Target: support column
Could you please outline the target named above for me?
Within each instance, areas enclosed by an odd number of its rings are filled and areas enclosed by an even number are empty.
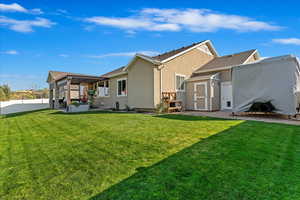
[[[49,83],[49,105],[50,109],[53,109],[54,108],[53,97],[53,87],[52,83]]]
[[[54,94],[54,108],[57,109],[59,108],[59,88],[57,82],[54,82],[54,91],[55,89]]]
[[[71,88],[70,85],[71,87],[71,77],[68,77],[67,80],[67,105],[68,107],[71,103],[71,90],[70,92]]]

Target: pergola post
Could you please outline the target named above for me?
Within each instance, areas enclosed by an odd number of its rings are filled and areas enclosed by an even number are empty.
[[[53,97],[53,84],[51,84],[53,83],[49,84],[49,105],[50,109],[53,109],[54,108]]]
[[[59,88],[57,83],[55,80],[54,85],[55,92],[54,95],[54,108],[57,108],[55,109],[59,108]]]
[[[68,77],[67,80],[67,99],[66,99],[67,101],[67,105],[68,107],[71,103],[71,90],[70,92],[71,88],[71,77]]]

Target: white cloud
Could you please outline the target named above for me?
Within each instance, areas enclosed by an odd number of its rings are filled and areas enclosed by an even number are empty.
[[[4,16],[0,16],[0,26],[4,26],[7,27],[12,30],[18,32],[24,32],[22,33],[30,32],[34,32],[33,27],[40,27],[49,28],[56,24],[56,23],[44,18],[36,18],[33,20],[18,20],[10,18]]]
[[[110,26],[123,29],[130,30],[166,31],[173,31],[188,30],[194,32],[212,32],[221,29],[226,29],[238,31],[260,31],[265,30],[270,31],[282,29],[282,27],[271,24],[267,22],[260,21],[243,16],[225,14],[221,14],[207,9],[166,9],[149,8],[138,11],[134,16],[122,17],[109,17],[97,16],[84,19],[86,22],[93,23],[97,25],[101,25]]]
[[[272,41],[275,43],[285,44],[300,45],[300,39],[298,38],[283,38],[279,39],[273,39]]]
[[[87,56],[93,58],[97,58],[114,57],[132,57],[137,53],[138,53],[150,56],[154,56],[159,54],[159,52],[151,51],[139,51],[135,52],[127,52],[111,53],[103,54],[99,55],[89,56]]]
[[[56,11],[59,13],[64,14],[68,14],[68,11],[63,9],[57,9]]]
[[[9,51],[4,51],[3,54],[12,55],[17,55],[20,53],[18,51],[14,50],[7,50]]]
[[[63,57],[66,58],[70,56],[67,54],[59,54],[60,57]]]
[[[31,9],[27,9],[16,3],[8,4],[1,4],[0,2],[0,11],[5,12],[19,12],[31,14],[43,14],[43,11],[41,9],[37,8]]]

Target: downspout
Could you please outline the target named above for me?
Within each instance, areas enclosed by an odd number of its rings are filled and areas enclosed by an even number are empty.
[[[162,66],[160,69],[160,100],[162,103],[162,99],[163,85],[163,79],[162,74],[163,76],[162,69],[165,67],[163,63]]]

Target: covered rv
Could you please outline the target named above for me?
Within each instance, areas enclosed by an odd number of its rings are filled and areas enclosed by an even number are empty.
[[[264,59],[254,63],[232,67],[232,77],[233,99],[233,112],[246,112],[250,110],[251,106],[255,103],[263,103],[270,102],[275,108],[274,112],[277,113],[287,115],[295,115],[299,111],[300,97],[300,68],[298,59],[290,55],[282,56]]]

